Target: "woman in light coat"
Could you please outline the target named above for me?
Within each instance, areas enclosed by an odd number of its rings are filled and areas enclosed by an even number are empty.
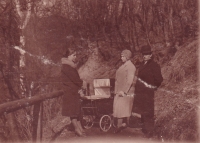
[[[123,50],[121,54],[121,59],[123,63],[124,64],[120,66],[116,72],[115,83],[115,94],[113,106],[113,115],[116,119],[117,117],[117,128],[115,131],[115,133],[117,133],[121,131],[124,127],[122,126],[123,118],[127,118],[127,121],[131,115],[132,108],[133,104],[134,88],[134,84],[133,83],[135,76],[136,69],[134,65],[130,60],[132,54],[130,50]]]

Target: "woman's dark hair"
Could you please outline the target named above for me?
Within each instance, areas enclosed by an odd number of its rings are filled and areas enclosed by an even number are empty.
[[[68,48],[63,56],[63,57],[67,57],[75,53],[77,51],[73,48]]]

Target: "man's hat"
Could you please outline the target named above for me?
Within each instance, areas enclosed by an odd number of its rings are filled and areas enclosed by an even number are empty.
[[[144,46],[142,46],[141,49],[141,53],[144,55],[148,55],[152,54],[151,47],[148,45]]]

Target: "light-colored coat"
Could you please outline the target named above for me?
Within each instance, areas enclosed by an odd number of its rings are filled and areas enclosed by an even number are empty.
[[[116,94],[114,98],[113,109],[113,116],[119,118],[126,117],[130,117],[133,104],[134,86],[134,81],[136,70],[136,69],[133,63],[129,60],[128,60],[121,66],[119,68],[116,72],[115,85],[115,94],[121,91],[127,93],[127,96],[121,97],[117,95]]]

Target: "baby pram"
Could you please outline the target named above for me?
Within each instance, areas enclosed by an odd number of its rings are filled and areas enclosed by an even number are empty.
[[[82,119],[81,121],[84,128],[88,129],[92,127],[95,123],[98,123],[101,130],[105,132],[107,132],[111,127],[113,123],[112,112],[113,112],[113,108],[114,90],[114,79],[94,79],[93,82],[93,87],[92,87],[94,94],[90,92],[89,87],[90,85],[87,86],[87,92],[86,90],[87,95],[82,98],[82,103],[81,107],[82,115]]]

